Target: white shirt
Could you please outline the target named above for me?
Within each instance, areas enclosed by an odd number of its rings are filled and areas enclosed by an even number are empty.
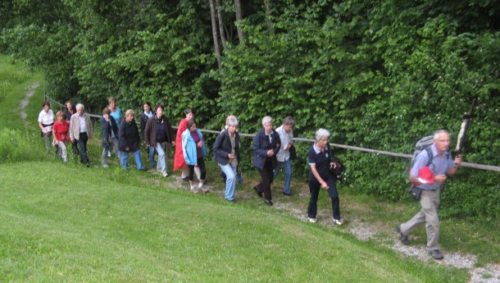
[[[84,115],[80,116],[80,115],[78,116],[79,120],[79,132],[82,133],[86,133],[87,131],[87,127],[85,117]]]
[[[38,118],[38,122],[43,124],[45,125],[49,125],[54,123],[54,114],[52,110],[50,108],[48,112],[47,112],[44,110],[42,110],[39,114]],[[45,133],[51,132],[52,130],[52,126],[46,126],[48,127],[44,127],[42,131]]]
[[[278,161],[279,162],[283,162],[290,159],[290,153],[288,149],[287,148],[289,144],[293,141],[293,130],[288,133],[284,130],[283,126],[281,126],[276,129],[276,131],[279,135],[281,143],[281,146],[279,151],[276,156]]]

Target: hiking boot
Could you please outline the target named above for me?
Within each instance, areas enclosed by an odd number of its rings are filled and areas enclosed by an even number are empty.
[[[433,250],[429,251],[429,254],[433,259],[438,260],[442,260],[444,257],[440,250],[438,249]]]
[[[339,225],[339,226],[343,224],[343,221],[340,219],[336,219],[332,217],[332,221],[334,225]]]
[[[409,240],[408,236],[403,234],[400,229],[400,225],[397,225],[396,227],[396,231],[399,235],[399,239],[403,245],[408,245],[410,244],[410,240]]]
[[[273,204],[272,200],[264,199],[264,203],[270,206],[274,205]]]
[[[317,219],[312,217],[308,217],[308,221],[311,223],[316,223],[317,221]]]
[[[292,196],[292,193],[290,192],[283,192],[283,195],[286,196]]]

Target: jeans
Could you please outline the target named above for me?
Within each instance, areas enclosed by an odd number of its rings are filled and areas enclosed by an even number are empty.
[[[50,133],[45,133],[43,134],[44,142],[47,153],[50,153],[50,151],[52,147],[52,132],[48,132]]]
[[[68,161],[67,154],[66,143],[63,141],[59,141],[58,140],[57,145],[59,149],[60,157],[64,160],[62,161],[66,162]]]
[[[225,165],[218,164],[221,169],[221,170],[225,175],[225,181],[226,183],[224,197],[227,200],[231,201],[235,199],[236,176],[237,174],[236,169],[237,168],[230,165],[232,164],[229,163]]]
[[[129,152],[119,151],[119,154],[120,164],[123,169],[128,169],[129,165],[128,159],[129,157]],[[137,170],[144,170],[144,169],[141,158],[140,151],[141,150],[136,150],[138,151],[133,152],[133,154]]]
[[[158,159],[157,168],[160,172],[164,172],[167,173],[166,160],[166,143],[156,143],[156,146],[153,150],[153,154],[155,149],[158,154]],[[152,158],[154,162],[154,156],[151,156],[151,149],[150,150],[150,157],[152,157]],[[150,158],[150,163],[151,163],[151,159]]]
[[[290,184],[291,186],[292,170],[292,161],[289,159],[282,162],[278,162],[278,166],[275,169],[273,174],[274,180],[279,174],[280,170],[282,166],[284,170],[284,183],[283,192],[287,194],[291,194],[291,189]]]
[[[153,146],[149,146],[148,149],[148,158],[151,170],[152,169],[156,167],[156,163],[154,159],[155,149],[155,147]]]
[[[314,180],[309,180],[309,186],[311,195],[308,208],[308,217],[312,218],[316,218],[317,212],[317,202],[320,190],[322,189],[319,183],[316,179],[312,179]],[[332,209],[334,219],[340,220],[340,203],[336,186],[335,178],[331,177],[327,179],[328,188],[329,186],[328,193],[331,199]]]
[[[88,137],[86,132],[79,134],[79,138],[77,142],[78,152],[79,150],[80,155],[80,159],[81,163],[85,164],[89,164],[90,161],[89,161],[87,153],[87,145]]]

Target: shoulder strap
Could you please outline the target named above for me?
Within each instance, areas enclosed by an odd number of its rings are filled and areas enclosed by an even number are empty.
[[[428,148],[425,148],[425,150],[427,153],[428,157],[428,161],[426,165],[426,166],[430,166],[431,165],[433,160],[433,156],[432,151],[430,147],[426,147]]]

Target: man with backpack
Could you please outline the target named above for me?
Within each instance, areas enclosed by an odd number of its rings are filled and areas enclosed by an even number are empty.
[[[440,191],[444,184],[448,176],[453,176],[462,163],[461,155],[457,155],[453,160],[449,151],[449,146],[450,142],[449,133],[445,130],[438,130],[433,134],[432,144],[424,148],[417,154],[410,170],[410,179],[414,186],[420,190],[420,198],[421,210],[410,220],[396,227],[400,239],[403,244],[408,245],[409,241],[408,235],[416,226],[422,223],[426,223],[427,243],[427,249],[429,253],[434,259],[439,260],[444,259],[439,247],[439,232],[440,226],[437,210],[439,206],[440,198]]]

